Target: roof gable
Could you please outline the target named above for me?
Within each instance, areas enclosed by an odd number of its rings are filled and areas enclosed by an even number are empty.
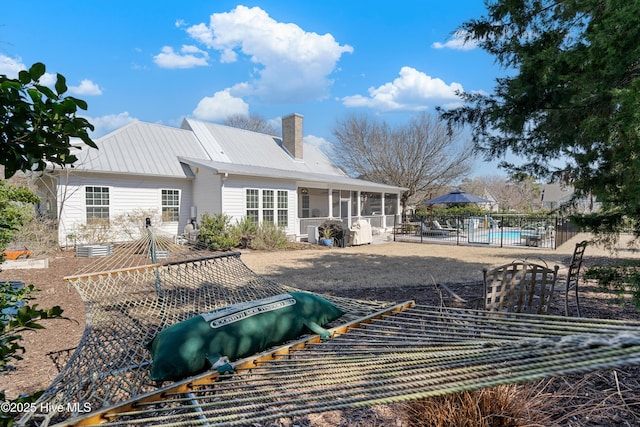
[[[313,172],[339,176],[346,175],[337,167],[316,147],[308,143],[304,143],[304,159],[295,159],[284,147],[280,137],[222,125],[190,119],[184,119],[183,128],[192,130],[213,162],[221,162],[245,166],[251,166],[299,172]]]

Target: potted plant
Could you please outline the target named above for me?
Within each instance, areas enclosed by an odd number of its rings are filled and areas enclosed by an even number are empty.
[[[333,230],[329,227],[324,227],[322,230],[322,235],[321,244],[324,246],[332,246],[333,244]]]

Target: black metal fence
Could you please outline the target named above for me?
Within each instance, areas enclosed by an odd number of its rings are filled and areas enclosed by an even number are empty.
[[[455,215],[436,214],[425,216],[414,216],[394,225],[394,241],[406,241],[435,243],[439,242],[460,245],[466,244],[502,246],[528,246],[554,249],[577,234],[579,230],[569,222],[567,218],[555,216],[508,214],[475,216],[471,215]]]

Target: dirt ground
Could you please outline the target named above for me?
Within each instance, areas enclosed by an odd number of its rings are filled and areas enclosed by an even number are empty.
[[[444,284],[454,292],[469,301],[481,293],[482,269],[521,259],[544,260],[547,265],[560,265],[560,277],[564,277],[575,244],[587,236],[576,237],[556,250],[544,250],[536,248],[499,248],[391,242],[344,248],[327,248],[300,244],[301,249],[271,252],[243,250],[241,259],[252,269],[270,279],[305,290],[355,298],[394,301],[414,300],[422,304],[437,304],[441,300],[435,284]],[[56,377],[59,368],[49,354],[76,347],[81,337],[85,322],[84,306],[77,292],[63,281],[63,277],[74,274],[92,260],[85,258],[76,258],[73,252],[68,251],[49,256],[49,267],[45,269],[6,269],[0,272],[0,280],[23,280],[39,289],[36,302],[43,307],[61,305],[67,320],[44,320],[45,330],[23,332],[25,357],[14,365],[14,370],[0,377],[0,388],[5,390],[9,398],[43,389]],[[591,416],[589,423],[570,422],[564,425],[640,425],[640,391],[638,366],[621,370],[615,377],[616,384],[597,385],[590,383],[585,386],[592,395],[602,392],[608,396],[617,388],[621,399],[628,410],[624,415],[605,415],[613,420],[603,424],[602,417],[593,424],[597,417]],[[640,312],[630,307],[613,304],[611,296],[599,293],[593,284],[586,284],[581,290],[581,303],[584,317],[622,318],[640,320]],[[640,258],[640,253],[627,249],[622,242],[615,254],[590,245],[586,250],[583,268],[615,258]],[[397,425],[397,417],[388,407],[363,411],[357,425]],[[554,312],[564,313],[563,296],[559,295],[555,302]],[[317,425],[332,425],[329,415],[319,417]],[[630,405],[626,395],[635,396],[635,402]]]

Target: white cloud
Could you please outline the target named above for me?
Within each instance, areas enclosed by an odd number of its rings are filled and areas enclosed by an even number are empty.
[[[353,52],[353,47],[346,45],[340,45],[331,34],[320,35],[316,33],[305,31],[296,24],[276,22],[263,10],[257,7],[238,6],[230,12],[211,14],[209,25],[203,23],[189,27],[187,31],[191,37],[209,48],[220,52],[220,62],[227,63],[238,61],[240,55],[248,57],[252,63],[256,64],[254,78],[242,86],[249,91],[245,93],[266,98],[273,102],[299,102],[326,97],[332,82],[328,77],[336,69],[336,65],[342,54]]]
[[[9,78],[16,79],[18,76],[19,71],[26,70],[29,68],[22,62],[21,58],[12,58],[8,56],[0,54],[0,75],[5,75]],[[55,74],[47,73],[40,77],[39,83],[43,85],[52,87],[55,83],[57,78]]]
[[[223,91],[217,92],[211,97],[202,98],[193,112],[194,117],[201,120],[212,121],[221,121],[231,115],[249,115],[249,105],[240,98],[232,96],[228,88]]]
[[[456,31],[450,39],[444,43],[436,42],[432,44],[432,47],[438,49],[444,49],[465,50],[470,50],[474,49],[478,46],[476,41],[474,40],[465,41],[465,37],[469,34],[465,31],[459,30],[461,31]]]
[[[335,154],[334,144],[324,138],[311,135],[307,135],[303,138],[304,142],[316,147],[326,155],[331,156]]]
[[[369,96],[355,95],[342,98],[343,104],[348,107],[367,107],[383,111],[403,110],[408,111],[418,111],[427,109],[429,104],[434,104],[434,101],[450,101],[459,100],[455,92],[464,90],[460,84],[454,82],[448,85],[441,79],[432,77],[411,67],[406,66],[401,68],[398,78],[381,86],[368,88]]]
[[[154,57],[154,61],[160,68],[192,68],[198,66],[208,66],[208,53],[192,45],[183,45],[179,53],[174,51],[172,47],[166,46],[162,47],[162,52]]]
[[[84,116],[90,123],[94,125],[95,129],[90,135],[93,138],[98,138],[114,130],[118,129],[131,122],[137,120],[136,118],[130,116],[128,112],[123,112],[123,113],[108,115],[97,117],[92,117]]]
[[[13,58],[0,54],[0,75],[5,75],[10,78],[17,78],[19,71],[26,69],[25,65],[21,62],[21,58]]]
[[[69,86],[69,92],[78,95],[101,95],[102,91],[98,85],[90,80],[86,79],[83,79],[79,86]]]

